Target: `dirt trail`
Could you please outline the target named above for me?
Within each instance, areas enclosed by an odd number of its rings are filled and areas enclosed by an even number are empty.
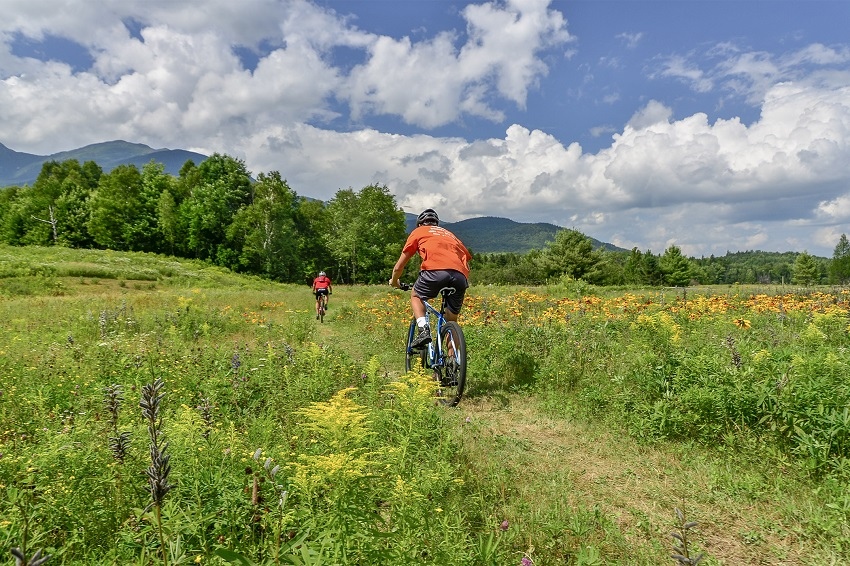
[[[561,497],[569,508],[592,509],[596,504],[605,515],[615,521],[630,545],[646,548],[654,542],[665,549],[658,563],[675,563],[669,558],[677,506],[686,513],[688,520],[699,521],[692,537],[711,558],[723,564],[736,565],[762,564],[781,565],[813,564],[811,556],[804,558],[799,541],[784,527],[776,505],[769,498],[730,493],[729,475],[722,462],[693,459],[666,446],[646,447],[631,439],[588,424],[545,417],[533,396],[511,395],[498,398],[465,398],[458,409],[462,423],[475,433],[464,433],[464,445],[474,454],[479,453],[487,459],[506,458],[500,465],[513,470],[522,481],[518,482],[519,496],[533,501],[550,492],[552,497]]]

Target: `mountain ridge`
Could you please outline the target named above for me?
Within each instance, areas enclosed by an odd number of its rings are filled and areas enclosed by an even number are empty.
[[[484,216],[453,222],[441,222],[441,226],[445,227],[459,238],[473,253],[526,253],[534,249],[541,250],[554,240],[556,234],[565,228],[549,223],[522,223],[504,217]],[[623,252],[628,250],[595,239],[587,235],[595,249],[602,248],[606,250]],[[408,232],[416,226],[417,215],[405,213],[406,225]]]
[[[133,143],[121,140],[93,144],[44,156],[14,151],[0,143],[0,187],[32,185],[38,178],[44,163],[51,161],[59,162],[74,159],[82,163],[93,160],[107,173],[121,165],[134,165],[140,169],[152,160],[162,164],[169,175],[178,176],[181,168],[190,159],[199,164],[209,156],[185,150],[164,148],[156,149],[140,143]],[[535,249],[544,249],[562,227],[547,223],[521,223],[504,217],[484,216],[443,224],[459,237],[472,252],[479,253],[514,253],[523,254]],[[627,251],[612,245],[591,238],[594,247],[615,251]],[[405,213],[408,232],[416,225],[416,215]]]
[[[30,185],[36,181],[44,163],[52,161],[58,162],[75,159],[81,163],[88,161],[95,161],[106,173],[121,165],[134,165],[141,169],[145,165],[152,160],[162,164],[168,174],[176,176],[187,160],[193,160],[197,164],[206,159],[207,155],[180,149],[174,150],[166,148],[155,149],[144,144],[127,142],[123,139],[93,144],[44,156],[14,151],[0,143],[0,188],[15,185],[19,186]]]

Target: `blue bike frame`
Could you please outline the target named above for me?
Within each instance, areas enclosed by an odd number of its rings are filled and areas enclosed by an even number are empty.
[[[441,403],[451,406],[456,406],[462,397],[466,381],[466,352],[465,339],[461,328],[456,322],[446,320],[445,315],[446,297],[456,290],[448,288],[440,292],[442,304],[439,310],[422,298],[429,327],[434,334],[431,341],[424,347],[415,349],[410,346],[418,330],[416,320],[411,320],[406,341],[406,371],[410,371],[415,364],[433,372],[434,379],[438,381],[437,393]],[[403,285],[403,289],[409,290],[411,285]]]
[[[443,367],[445,364],[444,354],[442,350],[442,342],[440,338],[442,335],[442,330],[446,320],[444,316],[443,305],[439,311],[434,307],[425,299],[421,299],[425,307],[429,325],[432,329],[433,334],[432,339],[425,348],[424,367],[428,369]],[[411,323],[407,342],[408,354],[412,354],[415,350],[409,346],[413,338],[417,331],[417,326]],[[429,324],[434,317],[436,320],[436,325]]]

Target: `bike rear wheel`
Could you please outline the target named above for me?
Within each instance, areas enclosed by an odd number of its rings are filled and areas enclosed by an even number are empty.
[[[443,354],[444,363],[439,374],[438,397],[441,403],[453,407],[459,403],[465,389],[467,363],[465,339],[460,325],[452,320],[444,324],[440,332],[441,350]]]
[[[418,331],[418,330],[415,320],[411,320],[405,343],[406,347],[405,369],[408,372],[417,367],[427,368],[427,349],[413,349],[411,346],[412,341]]]

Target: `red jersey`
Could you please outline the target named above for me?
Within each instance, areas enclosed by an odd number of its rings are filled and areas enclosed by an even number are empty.
[[[313,284],[313,290],[322,289],[326,289],[331,286],[331,280],[326,276],[319,276],[314,279]]]
[[[469,277],[469,262],[472,258],[470,253],[459,239],[444,227],[424,225],[416,228],[409,235],[403,249],[405,253],[418,253],[422,259],[421,270],[435,270],[452,269],[460,272]]]

